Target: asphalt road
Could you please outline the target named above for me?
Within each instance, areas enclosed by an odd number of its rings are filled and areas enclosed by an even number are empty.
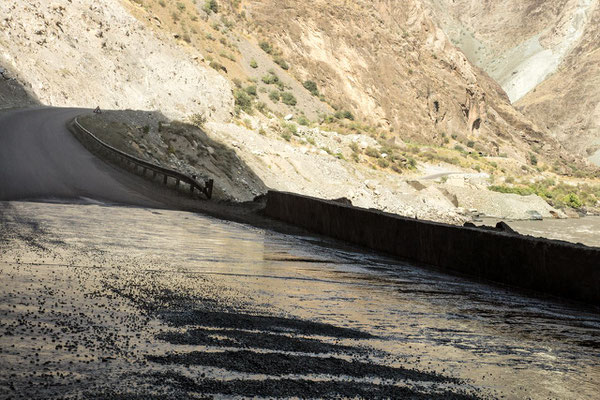
[[[79,201],[94,200],[103,202],[161,208],[166,207],[169,199],[167,194],[161,194],[154,185],[139,177],[114,167],[102,161],[85,149],[66,127],[66,123],[78,115],[90,111],[85,109],[31,108],[0,112],[0,200],[64,200]]]

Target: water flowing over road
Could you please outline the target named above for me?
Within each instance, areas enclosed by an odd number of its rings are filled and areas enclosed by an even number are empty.
[[[184,212],[97,205],[3,202],[0,211],[0,398],[171,398],[202,396],[420,398],[527,398],[594,399],[600,391],[600,314],[595,310],[439,273],[313,238],[286,235]]]

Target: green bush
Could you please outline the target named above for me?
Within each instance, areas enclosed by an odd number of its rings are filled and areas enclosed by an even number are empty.
[[[574,193],[570,193],[563,197],[562,201],[568,206],[572,208],[577,209],[582,208],[583,204],[578,195]]]
[[[251,68],[255,68],[254,69],[258,68],[258,64],[256,60],[254,59],[253,58],[250,62],[250,64]]]
[[[289,65],[287,63],[282,57],[278,56],[277,56],[275,57],[274,58],[274,62],[279,65],[282,69],[287,70],[289,69]]]
[[[266,84],[275,84],[279,83],[279,79],[278,76],[272,73],[269,73],[261,78],[262,82],[263,82]]]
[[[223,65],[216,61],[211,61],[209,65],[212,68],[218,71],[226,71],[226,69]]]
[[[536,166],[538,164],[538,160],[536,155],[534,153],[530,153],[529,155],[530,157],[530,161],[531,165]]]
[[[376,158],[380,158],[380,151],[372,147],[367,147],[366,151],[365,149],[365,154],[370,157]]]
[[[257,89],[256,85],[249,85],[251,86],[247,86],[244,90],[246,93],[252,96],[257,96]]]
[[[284,123],[283,126],[285,130],[291,134],[296,135],[298,131],[297,130],[297,125],[292,123]]]
[[[353,115],[350,111],[346,110],[342,111],[341,109],[340,111],[336,111],[336,112],[334,115],[334,117],[341,120],[342,119],[354,120],[354,116]]]
[[[318,87],[316,83],[314,81],[310,80],[306,80],[303,84],[304,88],[306,88],[309,92],[315,96],[318,96],[319,94]]]
[[[235,106],[239,107],[242,110],[248,113],[251,112],[252,108],[252,101],[248,94],[243,90],[239,89],[234,90]]]
[[[218,4],[216,0],[206,0],[203,9],[206,13],[210,14],[211,12],[218,13],[219,9]]]
[[[291,106],[295,106],[297,103],[297,101],[295,97],[292,93],[288,92],[283,92],[281,95],[281,99],[284,104]]]
[[[299,124],[304,126],[308,126],[310,123],[310,121],[304,116],[302,115],[297,118],[298,125]]]
[[[272,54],[274,50],[271,44],[266,41],[262,41],[259,43],[259,47],[268,54]]]
[[[277,90],[271,90],[269,93],[269,97],[272,101],[276,103],[280,101],[281,95],[279,91]]]

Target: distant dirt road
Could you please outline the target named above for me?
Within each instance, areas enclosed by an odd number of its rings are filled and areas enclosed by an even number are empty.
[[[164,208],[169,201],[169,194],[164,194],[153,185],[141,178],[109,165],[97,158],[83,147],[66,128],[66,123],[77,115],[84,113],[84,109],[32,108],[0,112],[0,200],[81,200],[90,199],[106,202],[142,206]]]

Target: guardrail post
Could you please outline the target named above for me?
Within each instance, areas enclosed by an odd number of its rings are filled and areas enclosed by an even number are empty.
[[[208,179],[205,183],[204,192],[208,199],[211,199],[213,190],[214,180],[212,179]]]

